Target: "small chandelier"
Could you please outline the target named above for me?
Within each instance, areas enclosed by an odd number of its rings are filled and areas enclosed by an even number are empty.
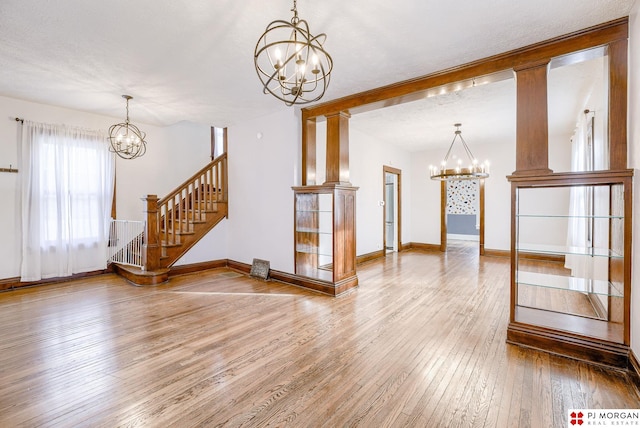
[[[487,178],[489,177],[489,161],[479,164],[477,159],[473,155],[462,136],[460,131],[461,123],[453,124],[456,128],[454,137],[444,158],[439,166],[430,165],[430,178],[434,180],[446,181],[461,180],[469,180]],[[465,152],[469,158],[469,162],[468,166],[463,166],[462,159],[458,159],[457,165],[451,169],[447,169],[447,162],[451,153],[454,144],[458,136],[462,144]]]
[[[324,94],[328,86],[333,65],[332,57],[324,50],[323,45],[327,35],[323,33],[316,36],[311,35],[308,23],[298,18],[296,0],[293,0],[293,16],[290,22],[279,20],[274,21],[269,24],[256,45],[254,56],[255,67],[259,78],[263,84],[263,93],[270,93],[288,106],[296,104],[304,104],[319,100]]]
[[[129,118],[129,101],[133,97],[129,95],[121,95],[126,101],[126,122],[112,125],[109,129],[110,151],[114,152],[120,157],[124,159],[132,159],[143,156],[146,151],[146,143],[145,139],[146,135],[144,132],[140,131],[138,127],[130,123]]]

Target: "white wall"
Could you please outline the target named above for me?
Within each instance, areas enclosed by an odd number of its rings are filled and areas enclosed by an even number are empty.
[[[156,193],[161,197],[186,179],[209,161],[210,145],[210,126],[183,122],[166,128],[136,122],[133,108],[132,121],[147,133],[147,153],[141,158],[133,160],[117,159],[116,170],[117,192],[117,218],[134,220],[143,218],[141,196]],[[0,98],[0,167],[17,167],[18,151],[18,124],[13,118],[18,117],[37,122],[64,124],[92,129],[108,129],[111,124],[122,121],[123,117],[117,118],[99,115],[53,106],[4,97]],[[0,212],[0,278],[10,278],[20,276],[20,211],[18,187],[19,174],[0,173],[0,198],[3,202]],[[220,247],[207,248],[204,243],[193,250],[196,254],[190,257],[199,261],[220,258]],[[224,231],[217,231],[220,236],[226,241]],[[222,248],[226,248],[223,241]]]
[[[187,122],[182,122],[168,127],[157,127],[149,125],[136,124],[147,134],[147,152],[143,157],[132,160],[126,160],[118,159],[116,170],[117,216],[119,219],[143,220],[143,202],[139,199],[148,194],[155,194],[161,198],[181,184],[210,161],[210,126],[195,124]]]
[[[250,264],[256,258],[269,260],[271,269],[294,273],[293,234],[293,225],[294,195],[291,187],[300,184],[300,119],[297,114],[300,110],[288,109],[234,126],[228,128],[229,181],[228,259]]]
[[[640,186],[638,177],[640,165],[640,15],[640,2],[636,1],[630,15],[629,60],[629,117],[629,166],[635,169],[634,185],[633,236],[633,246],[631,310],[631,347],[636,357],[640,357],[640,223]]]
[[[410,243],[411,235],[411,162],[410,153],[397,147],[354,129],[350,129],[349,136],[350,149],[349,154],[350,180],[353,185],[359,187],[356,196],[356,255],[362,255],[383,249],[384,231],[383,226],[384,208],[378,204],[384,199],[384,184],[383,166],[389,166],[401,170],[402,211],[401,238],[403,243]]]

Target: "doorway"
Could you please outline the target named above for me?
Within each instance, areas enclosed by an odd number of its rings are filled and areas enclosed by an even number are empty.
[[[484,256],[485,202],[484,179],[468,180],[441,181],[441,241],[440,250],[445,252],[450,244],[449,240],[455,240],[455,242],[467,247],[471,244],[477,245],[479,254]]]
[[[383,222],[383,248],[386,253],[400,251],[402,247],[401,240],[401,170],[388,166],[383,166],[383,182],[384,186],[383,193],[384,209]]]

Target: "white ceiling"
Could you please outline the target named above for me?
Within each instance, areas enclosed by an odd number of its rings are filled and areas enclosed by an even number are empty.
[[[269,22],[276,19],[290,19],[292,0],[192,0],[181,2],[160,2],[156,0],[65,1],[1,0],[0,5],[0,95],[118,117],[123,115],[122,93],[135,96],[131,104],[131,120],[167,126],[184,120],[219,126],[228,126],[287,107],[270,95],[264,95],[252,59],[255,44]],[[322,102],[459,65],[628,15],[635,0],[463,0],[453,1],[431,0],[398,1],[378,0],[299,0],[298,15],[309,22],[311,33],[327,33],[326,50],[332,55],[335,65],[329,88]],[[354,126],[378,126],[373,132],[383,135],[390,119],[407,135],[405,146],[413,151],[423,135],[443,135],[444,141],[452,139],[454,122],[463,122],[463,134],[470,139],[474,123],[504,123],[506,115],[513,115],[513,82],[509,80],[404,105],[388,109],[354,116]]]

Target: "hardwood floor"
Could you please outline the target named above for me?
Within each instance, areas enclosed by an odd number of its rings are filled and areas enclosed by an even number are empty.
[[[172,278],[167,285],[139,289],[113,274],[61,284],[0,293],[0,426],[92,426],[174,426],[415,427],[458,426],[512,427],[565,427],[568,408],[640,408],[640,402],[625,374],[507,344],[509,259],[475,256],[476,250],[462,248],[445,254],[409,251],[359,266],[360,287],[337,299],[274,282],[260,282],[224,268]]]

